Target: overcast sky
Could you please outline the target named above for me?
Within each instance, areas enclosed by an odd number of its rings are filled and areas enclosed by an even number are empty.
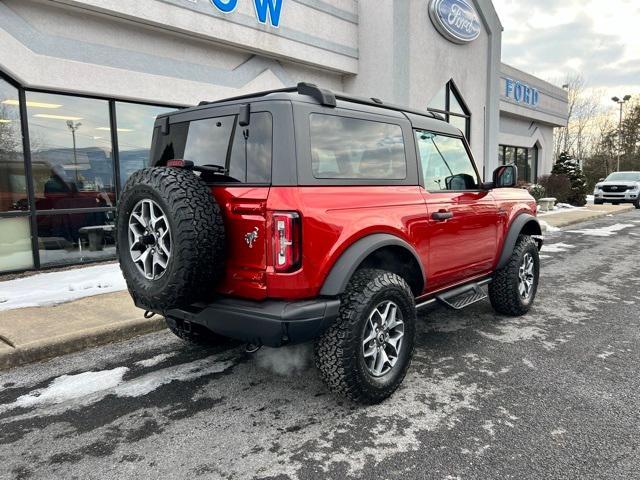
[[[632,94],[640,95],[640,0],[492,0],[504,27],[502,58],[504,62],[557,84],[561,85],[568,74],[576,72],[583,74],[589,86],[595,89],[602,89],[605,96]]]

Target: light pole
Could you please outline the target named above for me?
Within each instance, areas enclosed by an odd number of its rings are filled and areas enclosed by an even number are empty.
[[[623,112],[623,108],[624,104],[628,102],[631,98],[631,95],[625,95],[622,100],[616,96],[611,99],[615,102],[620,105],[619,128],[619,145],[617,159],[617,171],[620,172],[620,161],[622,149],[622,130]]]
[[[71,119],[66,122],[68,128],[72,132],[73,144],[74,165],[76,186],[78,182],[78,166],[77,162],[76,141],[76,131],[82,124],[79,122],[74,123]]]

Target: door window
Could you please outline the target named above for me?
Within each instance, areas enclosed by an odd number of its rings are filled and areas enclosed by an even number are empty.
[[[404,180],[407,175],[407,170],[402,130],[399,125],[332,115],[312,114],[310,118],[312,167],[314,177],[320,179]]]
[[[462,139],[424,131],[415,131],[418,146],[425,188],[429,191],[454,191],[477,190],[479,185],[479,179],[475,167]]]

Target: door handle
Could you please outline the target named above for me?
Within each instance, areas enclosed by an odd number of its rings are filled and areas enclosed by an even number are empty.
[[[453,218],[454,214],[452,212],[448,211],[440,210],[442,211],[434,212],[431,217],[435,220],[438,221],[445,221],[449,219]]]

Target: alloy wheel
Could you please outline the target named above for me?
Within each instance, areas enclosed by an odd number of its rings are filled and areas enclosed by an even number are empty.
[[[129,217],[128,227],[129,249],[132,260],[140,272],[149,280],[157,280],[163,276],[166,271],[171,255],[171,236],[168,219],[160,206],[154,201],[150,199],[145,199],[138,202],[133,209]]]
[[[379,304],[370,314],[365,325],[362,343],[362,350],[366,367],[370,374],[375,377],[381,377],[387,374],[397,363],[403,345],[404,325],[402,313],[397,305],[391,301],[386,301]]]
[[[521,299],[525,301],[529,299],[532,293],[535,279],[534,270],[534,261],[533,257],[530,253],[526,253],[524,257],[518,272],[519,282],[518,288]]]

